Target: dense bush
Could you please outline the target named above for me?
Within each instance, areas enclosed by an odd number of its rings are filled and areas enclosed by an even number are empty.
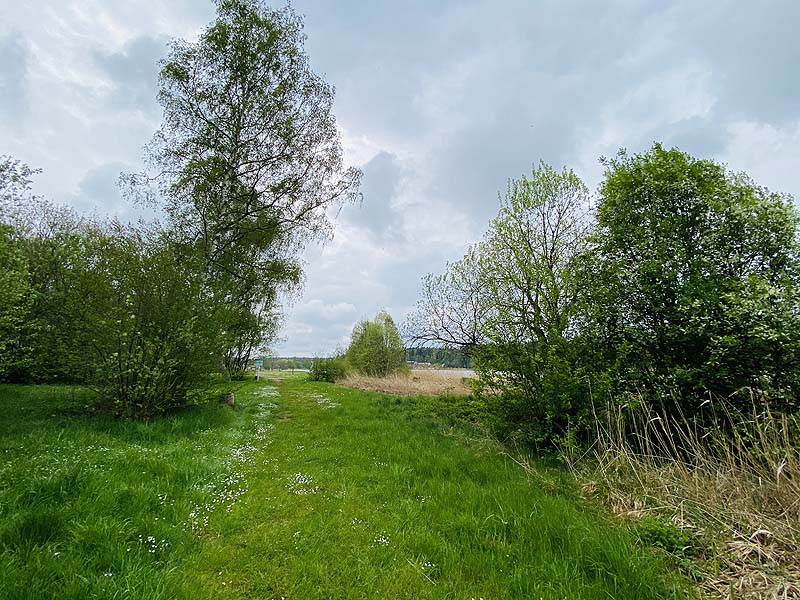
[[[183,255],[160,230],[135,229],[114,224],[103,226],[64,221],[62,230],[40,229],[19,240],[20,255],[27,258],[28,278],[17,277],[16,281],[30,284],[32,301],[28,302],[25,320],[14,328],[14,363],[5,372],[6,379],[14,381],[68,381],[84,384],[97,392],[101,400],[122,416],[149,417],[184,405],[190,392],[215,369],[222,341],[215,327],[214,304],[207,299],[203,272],[192,261],[198,258]]]
[[[322,358],[316,358],[314,359],[309,372],[309,379],[312,381],[323,381],[332,383],[344,378],[347,374],[348,369],[346,361],[343,355],[332,356],[334,357]]]
[[[14,232],[11,227],[0,224],[0,378],[14,377],[15,373],[30,367],[31,355],[25,345],[25,339],[29,336],[32,328],[31,309],[33,302],[33,293],[27,261],[25,255],[14,236]]]
[[[587,258],[591,275],[586,288],[595,366],[607,365],[617,391],[648,391],[679,402],[691,413],[709,396],[729,396],[745,386],[769,393],[774,406],[786,410],[797,407],[796,398],[800,385],[800,248],[797,241],[798,214],[790,199],[757,186],[745,176],[731,173],[720,165],[656,145],[646,153],[632,156],[622,153],[608,163],[600,194],[592,252]]]
[[[194,257],[182,256],[161,232],[130,231],[122,229],[97,239],[92,258],[92,268],[81,274],[75,293],[85,298],[83,317],[75,327],[90,346],[84,354],[88,367],[88,383],[123,416],[148,417],[178,408],[186,403],[191,392],[214,371],[216,358],[220,353],[219,337],[214,327],[214,306],[205,298],[202,271],[193,263]]]
[[[204,378],[215,370],[229,380],[242,374],[255,354],[277,335],[281,295],[297,289],[302,275],[298,257],[307,241],[326,237],[332,228],[327,209],[356,198],[361,172],[343,167],[343,152],[332,109],[334,89],[312,70],[304,48],[303,21],[290,6],[275,11],[259,0],[228,0],[216,3],[216,18],[193,42],[175,40],[161,66],[158,97],[165,118],[146,152],[147,173],[123,175],[126,193],[160,206],[165,224],[151,227],[87,222],[30,194],[30,177],[35,171],[12,159],[0,157],[0,223],[14,226],[0,231],[0,377],[17,381],[57,380],[88,384],[124,416],[148,417],[181,406]]]

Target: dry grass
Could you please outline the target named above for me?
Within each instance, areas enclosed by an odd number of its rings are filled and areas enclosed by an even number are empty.
[[[694,556],[695,566],[704,577],[700,587],[707,598],[800,599],[800,419],[771,413],[768,407],[753,397],[752,411],[744,415],[724,406],[712,414],[702,429],[684,417],[670,419],[643,402],[635,408],[625,406],[606,411],[606,417],[598,421],[596,446],[590,453],[571,457],[570,464],[587,495],[600,495],[616,513],[633,519],[652,514],[671,521],[682,530],[691,532],[699,550]]]
[[[426,395],[430,396],[449,395],[467,395],[472,394],[463,370],[449,370],[445,369],[431,370],[413,370],[407,374],[397,374],[382,378],[351,374],[336,383],[356,389],[402,395]]]

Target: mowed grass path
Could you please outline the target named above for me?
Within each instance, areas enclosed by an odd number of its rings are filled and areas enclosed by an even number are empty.
[[[224,598],[293,599],[384,598],[479,599],[677,598],[685,596],[660,561],[645,549],[637,547],[627,529],[585,504],[556,469],[527,476],[498,446],[470,427],[449,424],[433,416],[426,399],[407,399],[357,391],[293,377],[276,385],[249,382],[238,390],[236,411],[216,404],[146,424],[122,423],[63,411],[84,401],[68,388],[0,387],[0,598]]]

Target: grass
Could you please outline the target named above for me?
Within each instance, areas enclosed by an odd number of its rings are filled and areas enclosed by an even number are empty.
[[[463,396],[470,395],[472,391],[463,375],[464,370],[430,369],[420,369],[405,373],[392,374],[386,377],[370,377],[353,373],[348,374],[345,378],[338,382],[341,385],[356,389],[401,395],[420,395],[433,396],[448,395]]]
[[[754,397],[750,413],[736,412],[722,400],[708,406],[710,423],[700,429],[685,417],[670,418],[642,400],[634,407],[617,407],[606,410],[607,419],[598,421],[598,443],[592,452],[572,459],[571,466],[586,494],[600,496],[614,512],[643,524],[670,546],[670,550],[697,579],[708,596],[718,598],[751,598],[755,599],[800,598],[800,477],[800,422],[797,417],[771,414],[768,406]]]
[[[0,386],[0,556],[0,598],[32,598],[210,598],[440,598],[645,599],[686,597],[681,583],[649,549],[638,546],[630,529],[604,516],[578,496],[567,473],[542,466],[527,473],[498,446],[477,431],[434,416],[425,397],[403,398],[304,381],[305,374],[282,374],[280,383],[247,382],[238,390],[235,410],[215,403],[147,423],[120,422],[84,413],[87,397],[75,388]]]

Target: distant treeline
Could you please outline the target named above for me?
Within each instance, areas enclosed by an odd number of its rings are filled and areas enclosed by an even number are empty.
[[[428,364],[452,368],[472,368],[471,359],[460,349],[432,348],[405,348],[405,358],[409,363]],[[263,359],[265,368],[284,370],[289,369],[310,369],[315,359],[308,357],[276,357]]]
[[[279,370],[305,369],[310,369],[315,359],[310,357],[277,357],[273,358],[268,358],[264,359],[264,366],[267,368]]]
[[[461,349],[454,349],[430,347],[424,347],[420,348],[406,348],[406,357],[409,362],[418,363],[427,363],[452,368],[472,368],[472,363],[470,357],[465,354]]]

